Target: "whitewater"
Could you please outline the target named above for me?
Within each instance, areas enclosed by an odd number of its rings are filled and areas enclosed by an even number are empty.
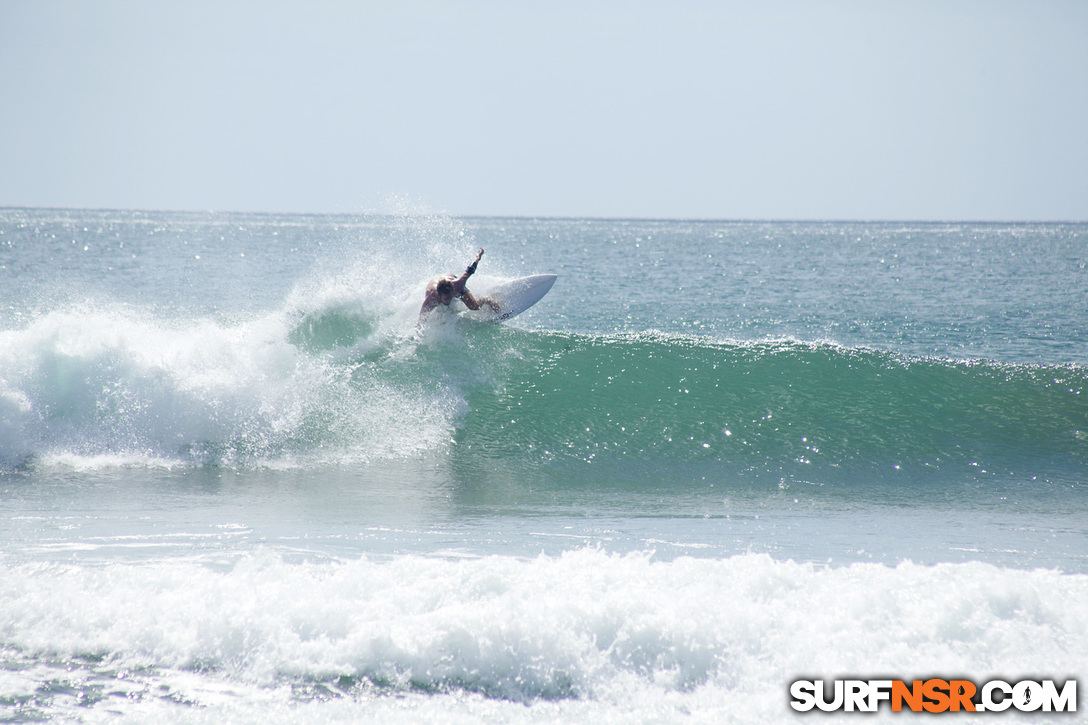
[[[438,214],[311,215],[0,209],[0,708],[6,721],[781,722],[803,717],[788,706],[791,681],[838,677],[1079,678],[1088,660],[1088,224],[665,221],[456,218]],[[505,325],[481,325],[454,309],[417,320],[427,279],[463,269],[481,247],[487,251],[469,289],[541,272],[560,275],[552,291],[532,309]],[[1071,719],[1068,715],[1009,713],[1005,719]],[[911,717],[884,708],[877,720]]]

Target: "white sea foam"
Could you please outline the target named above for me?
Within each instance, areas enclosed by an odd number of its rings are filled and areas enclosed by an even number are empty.
[[[156,467],[187,463],[230,465],[290,466],[314,461],[357,462],[431,449],[448,440],[451,422],[463,412],[463,400],[453,387],[398,380],[306,350],[289,338],[298,313],[278,311],[240,321],[158,319],[125,306],[58,310],[39,317],[22,330],[0,331],[0,467],[31,461],[80,469],[141,465]],[[323,310],[348,303],[325,300]]]
[[[660,562],[648,554],[617,555],[586,549],[528,560],[502,556],[455,560],[408,555],[384,559],[297,562],[268,551],[247,555],[227,568],[180,560],[126,565],[6,564],[0,583],[0,642],[8,662],[0,702],[20,696],[19,667],[68,669],[67,679],[102,692],[136,690],[125,696],[105,696],[91,711],[198,721],[225,716],[283,720],[293,713],[309,720],[374,719],[412,721],[432,715],[521,721],[598,719],[605,722],[668,721],[690,714],[696,721],[777,722],[788,716],[787,685],[797,677],[965,675],[977,681],[1033,675],[1074,676],[1088,667],[1088,576],[1009,569],[981,563],[824,568],[756,555]],[[200,711],[178,706],[178,701],[203,705]]]

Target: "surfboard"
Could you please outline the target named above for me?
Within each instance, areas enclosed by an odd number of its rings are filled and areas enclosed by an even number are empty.
[[[507,281],[473,292],[477,298],[490,297],[500,304],[501,310],[496,313],[485,304],[477,311],[471,311],[466,313],[481,322],[494,323],[503,322],[523,312],[538,302],[551,289],[558,276],[554,274],[539,274]]]

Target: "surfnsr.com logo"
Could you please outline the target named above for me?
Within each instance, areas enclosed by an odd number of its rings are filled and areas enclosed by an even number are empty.
[[[1002,712],[1012,708],[1021,712],[1077,712],[1077,681],[1070,678],[1059,687],[1055,680],[1027,680],[1011,683],[1001,680],[992,680],[979,685],[967,679],[930,679],[909,681],[888,679],[839,679],[826,683],[822,680],[797,680],[790,685],[791,707],[800,712],[813,711],[875,712],[886,701],[893,712],[908,711],[933,713],[954,712]]]

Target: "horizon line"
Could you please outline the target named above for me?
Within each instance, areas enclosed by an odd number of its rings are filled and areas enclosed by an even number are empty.
[[[14,206],[0,205],[0,211],[48,211],[125,212],[179,214],[241,214],[279,216],[330,216],[385,217],[442,216],[459,219],[489,219],[566,221],[633,222],[661,223],[667,222],[712,223],[878,223],[882,224],[901,223],[934,224],[1087,224],[1088,219],[1040,219],[923,218],[873,217],[869,218],[815,217],[778,218],[760,217],[719,217],[617,216],[612,215],[594,216],[503,214],[462,214],[439,210],[402,212],[369,210],[353,211],[282,211],[222,209],[148,208],[51,206]]]

